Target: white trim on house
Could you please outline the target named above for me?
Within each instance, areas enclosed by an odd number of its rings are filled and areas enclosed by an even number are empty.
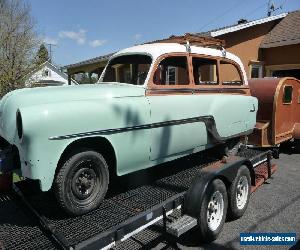
[[[289,14],[287,13],[283,13],[275,16],[272,16],[256,20],[230,27],[222,29],[215,31],[210,32],[210,35],[213,37],[221,36],[222,35],[240,30],[257,25],[265,23],[279,19],[286,17]]]
[[[68,75],[61,71],[54,65],[47,61],[38,66],[32,71],[23,77],[25,84],[25,86],[30,86],[34,85],[37,86],[38,84],[45,85],[45,84],[50,86],[53,85],[53,86],[60,85],[68,85]],[[73,78],[71,84],[74,85],[78,84]]]

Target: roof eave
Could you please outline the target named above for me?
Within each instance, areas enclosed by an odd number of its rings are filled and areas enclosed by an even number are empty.
[[[289,14],[287,13],[283,13],[278,15],[264,18],[256,20],[241,24],[231,27],[215,31],[212,31],[211,34],[212,37],[215,37],[238,31],[244,29],[257,25],[273,21],[284,18],[285,17]]]

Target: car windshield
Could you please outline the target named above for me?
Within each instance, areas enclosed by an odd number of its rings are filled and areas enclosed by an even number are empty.
[[[150,56],[144,55],[127,55],[125,56],[120,56],[112,59],[109,63],[105,70],[104,74],[98,83],[112,82],[116,82],[125,83],[136,85],[143,85],[147,76],[152,60]]]

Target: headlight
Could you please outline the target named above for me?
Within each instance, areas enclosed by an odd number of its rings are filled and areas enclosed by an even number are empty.
[[[18,110],[16,114],[16,126],[19,139],[21,139],[23,136],[23,132],[22,117],[20,111]]]

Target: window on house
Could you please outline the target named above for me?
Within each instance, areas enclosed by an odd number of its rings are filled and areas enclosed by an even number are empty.
[[[290,104],[292,101],[293,91],[293,87],[291,86],[285,86],[284,88],[283,99],[283,103],[288,104]]]
[[[196,85],[216,85],[218,84],[217,77],[216,68],[217,70],[217,61],[215,60],[203,58],[198,58],[196,57],[192,59],[193,67],[193,71],[194,81]]]
[[[261,78],[263,77],[262,70],[262,65],[258,64],[252,64],[251,66],[250,64],[251,70],[251,78]]]
[[[188,85],[189,83],[189,79],[187,61],[187,57],[183,56],[174,56],[172,57],[168,57],[162,60],[157,67],[157,68],[154,74],[153,81],[155,84],[160,85]]]
[[[243,83],[239,71],[236,66],[227,61],[221,61],[220,64],[219,70],[220,80],[221,84],[226,85],[242,85]]]
[[[42,74],[44,78],[45,77],[50,77],[50,71],[47,69],[45,69]]]

